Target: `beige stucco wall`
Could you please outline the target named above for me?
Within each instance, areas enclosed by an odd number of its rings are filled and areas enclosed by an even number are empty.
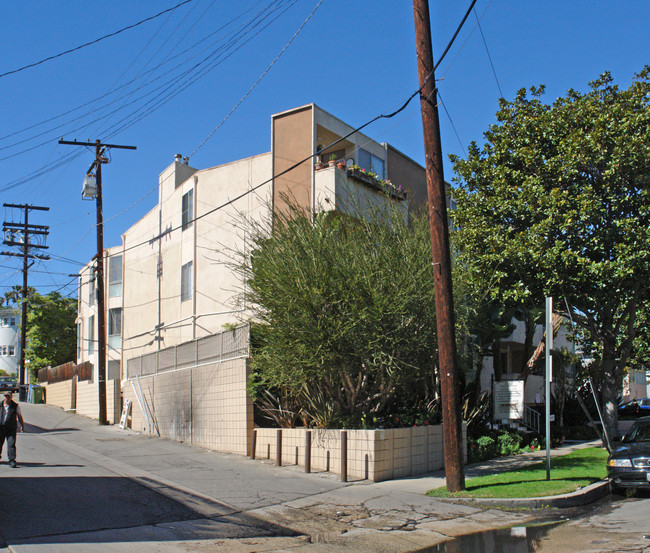
[[[420,474],[444,468],[442,433],[442,424],[420,427],[379,430],[348,430],[348,478],[352,480],[359,479],[368,479],[372,481],[380,481]],[[341,461],[341,430],[311,429],[311,471],[328,471],[340,475]],[[282,429],[282,464],[304,466],[306,429]],[[255,457],[277,460],[276,450],[278,429],[264,428],[257,428]],[[465,461],[467,457],[466,438],[466,425],[463,424],[463,448]]]
[[[81,355],[77,355],[76,362],[81,363],[89,360],[94,366],[93,380],[98,382],[98,341],[99,331],[97,301],[95,300],[91,306],[89,302],[89,293],[91,285],[93,261],[84,266],[80,272],[78,299],[78,313],[76,321],[82,323],[81,336],[76,336],[81,345]],[[122,296],[109,297],[108,273],[109,263],[109,256],[122,254],[122,246],[104,249],[104,262],[103,267],[105,295],[104,293],[106,329],[108,333],[108,315],[109,309],[122,307]],[[108,361],[116,361],[122,364],[122,355],[121,348],[109,347],[107,335],[106,349],[107,353],[107,360],[106,369],[108,375]],[[94,330],[93,353],[90,353],[89,331],[88,322],[91,316],[94,316]],[[124,272],[121,280],[124,280]]]
[[[253,413],[252,402],[245,392],[248,370],[246,358],[239,358],[226,361],[214,363],[127,380],[124,385],[124,397],[132,402],[131,427],[135,430],[157,436],[189,443],[213,450],[247,455],[253,424]],[[149,417],[149,425],[143,410],[144,405]]]
[[[163,202],[123,234],[125,267],[123,344],[126,358],[131,358],[220,331],[225,323],[235,323],[249,315],[239,300],[244,286],[242,276],[231,268],[238,259],[238,253],[245,251],[247,232],[246,220],[262,221],[268,218],[271,201],[270,193],[271,159],[270,154],[264,154],[196,172],[176,188],[161,186]],[[193,291],[191,300],[181,301],[181,266],[193,262]],[[182,230],[182,197],[193,189],[195,222]],[[157,275],[159,254],[161,259],[161,278]],[[165,171],[165,182],[175,180]],[[248,191],[261,184],[253,193]]]

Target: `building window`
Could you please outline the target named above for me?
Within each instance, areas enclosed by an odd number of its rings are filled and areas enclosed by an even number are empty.
[[[9,345],[8,348],[8,355],[11,356],[15,356],[15,346],[11,345]]]
[[[122,255],[112,256],[109,259],[109,264],[108,287],[109,297],[120,297],[122,294]]]
[[[16,321],[15,317],[11,317],[10,320],[10,326],[14,327],[15,325],[16,327]]]
[[[7,354],[7,346],[5,345],[0,347],[2,356],[6,356]]]
[[[193,264],[194,263],[190,262],[183,265],[181,269],[181,302],[188,300],[192,298],[192,282]]]
[[[120,361],[114,360],[109,360],[107,367],[107,380],[121,380],[121,370]]]
[[[363,149],[358,149],[358,164],[361,168],[374,173],[381,179],[385,179],[385,173],[384,160]]]
[[[93,306],[95,302],[96,294],[96,272],[94,267],[90,269],[90,276],[88,284],[89,285],[89,289],[88,302],[89,306]]]
[[[121,334],[122,312],[122,308],[113,308],[109,309],[108,318],[108,346],[114,349],[119,349],[121,345]]]
[[[184,230],[192,225],[193,218],[193,189],[192,189],[182,196],[182,229]]]
[[[93,315],[89,317],[88,324],[88,351],[89,355],[94,354],[95,345],[94,344],[94,321],[95,317]]]

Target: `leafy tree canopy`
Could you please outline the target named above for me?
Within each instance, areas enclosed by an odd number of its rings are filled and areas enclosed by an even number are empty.
[[[56,366],[76,359],[76,334],[75,321],[77,314],[77,303],[75,299],[61,296],[58,292],[52,292],[44,296],[35,291],[29,301],[27,332],[27,343],[25,356],[30,362],[29,367],[34,376],[38,370],[47,366]]]
[[[307,424],[326,426],[337,424],[371,424],[410,409],[426,413],[428,404],[437,397],[434,291],[427,217],[416,217],[409,228],[402,214],[376,214],[368,220],[353,219],[331,213],[320,213],[313,218],[297,210],[288,217],[276,216],[272,236],[264,229],[258,229],[253,239],[253,250],[245,270],[249,288],[248,298],[256,307],[256,317],[260,322],[254,328],[254,353],[252,360],[251,392],[260,400],[271,389],[282,406],[277,412],[299,414]]]
[[[455,195],[459,205],[453,220],[458,227],[457,242],[462,252],[472,257],[473,279],[489,282],[492,297],[507,305],[543,305],[543,296],[554,296],[559,310],[566,304],[595,347],[601,372],[607,424],[613,430],[616,423],[616,399],[621,372],[629,359],[636,332],[638,307],[648,298],[650,282],[650,89],[649,68],[645,68],[624,91],[614,84],[608,72],[592,83],[584,94],[573,89],[550,105],[542,102],[543,87],[520,91],[513,101],[501,100],[496,123],[487,130],[483,147],[472,142],[466,159],[452,157],[457,176]]]

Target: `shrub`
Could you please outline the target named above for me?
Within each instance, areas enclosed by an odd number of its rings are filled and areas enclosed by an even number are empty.
[[[519,452],[522,440],[519,434],[515,433],[508,432],[504,432],[499,435],[498,440],[498,447],[500,455],[505,456],[517,454]]]

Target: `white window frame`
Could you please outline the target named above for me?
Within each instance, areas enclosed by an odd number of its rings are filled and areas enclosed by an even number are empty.
[[[96,272],[94,267],[91,267],[90,272],[90,277],[88,283],[89,287],[88,298],[88,305],[92,307],[95,303],[96,297]]]
[[[95,351],[95,346],[94,341],[95,339],[94,324],[95,315],[91,315],[88,320],[88,354],[93,355]]]
[[[182,196],[182,230],[185,230],[191,227],[193,222],[194,217],[193,202],[194,204],[193,193],[193,189],[191,189]]]
[[[116,350],[121,347],[122,310],[121,306],[116,308],[109,308],[108,313],[108,346]]]
[[[120,255],[109,256],[108,269],[108,297],[121,297],[122,293],[123,277],[122,278],[123,257],[120,253]]]
[[[193,293],[193,262],[191,261],[181,266],[181,289],[180,293],[181,301],[182,302],[192,299]]]

